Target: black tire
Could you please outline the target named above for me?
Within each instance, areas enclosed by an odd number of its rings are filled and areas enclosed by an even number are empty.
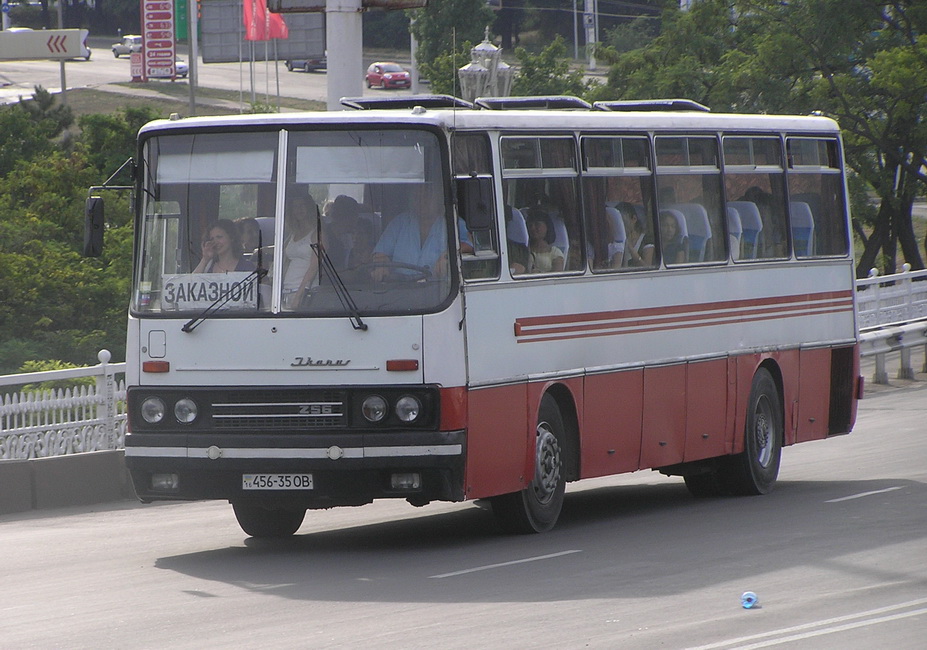
[[[546,393],[541,400],[538,417],[536,443],[535,474],[529,486],[520,492],[502,495],[491,499],[493,512],[502,527],[509,532],[524,534],[545,532],[553,528],[557,521],[563,505],[566,480],[564,474],[564,453],[565,429],[560,411],[553,397]]]
[[[247,504],[233,503],[233,510],[240,526],[245,533],[256,538],[280,538],[292,536],[300,527],[305,517],[305,509],[271,509]]]
[[[765,494],[771,491],[778,477],[783,441],[783,418],[782,405],[776,384],[768,370],[761,367],[754,376],[746,416],[744,449],[742,453],[726,459],[719,471],[720,478],[727,492],[736,495],[754,495]]]
[[[120,55],[114,48],[113,53],[114,57],[118,59],[120,56]]]

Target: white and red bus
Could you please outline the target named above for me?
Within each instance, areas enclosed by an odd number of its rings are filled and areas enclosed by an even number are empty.
[[[125,457],[140,500],[228,499],[244,531],[253,536],[286,536],[298,530],[308,509],[364,504],[380,498],[402,498],[414,505],[487,498],[505,529],[536,533],[555,526],[569,481],[648,469],[681,476],[694,495],[767,493],[777,478],[782,446],[850,432],[862,391],[842,146],[837,123],[824,117],[712,114],[687,101],[586,104],[565,98],[458,101],[423,97],[386,104],[354,102],[352,111],[178,119],[150,123],[139,131],[136,188],[136,244],[127,356],[130,430]],[[202,260],[218,220],[236,222],[237,234],[226,228],[238,265]],[[413,262],[382,243],[414,223],[414,240],[433,255]],[[418,199],[428,191],[435,201],[426,228]],[[99,219],[101,201],[90,199],[87,219]],[[249,226],[251,243],[235,245]]]

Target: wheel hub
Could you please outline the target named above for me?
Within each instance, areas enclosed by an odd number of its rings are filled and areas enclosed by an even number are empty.
[[[540,503],[547,503],[553,496],[560,481],[560,471],[561,463],[559,442],[545,421],[537,426],[536,470],[533,486],[536,497]]]

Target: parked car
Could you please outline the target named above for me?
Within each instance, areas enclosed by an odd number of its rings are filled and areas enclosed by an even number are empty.
[[[365,79],[368,89],[377,86],[384,88],[411,88],[411,77],[409,72],[396,63],[392,62],[375,62],[370,65],[367,70]]]
[[[127,35],[123,37],[121,42],[113,44],[111,48],[114,56],[118,58],[123,55],[129,55],[134,52],[140,52],[142,49],[142,35]]]
[[[297,59],[288,59],[285,63],[288,71],[300,70],[306,72],[311,72],[327,68],[327,60],[324,56],[323,58]]]

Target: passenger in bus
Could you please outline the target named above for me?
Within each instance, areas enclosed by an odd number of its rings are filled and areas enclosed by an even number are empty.
[[[399,214],[387,225],[373,250],[372,261],[376,266],[370,274],[375,281],[383,281],[393,270],[400,276],[417,276],[416,270],[402,268],[390,269],[389,263],[406,264],[426,270],[434,277],[442,277],[448,274],[447,235],[444,206],[440,188],[431,184],[421,184],[413,190],[411,210]],[[458,219],[458,229],[461,253],[473,253],[473,247],[463,221]]]
[[[527,221],[529,240],[529,273],[542,273],[562,271],[565,265],[565,256],[561,249],[553,245],[556,237],[552,220],[548,214],[539,208],[530,208]]]
[[[256,219],[252,217],[246,217],[235,220],[235,224],[238,226],[241,236],[241,240],[242,248],[245,254],[250,254],[262,245],[261,238],[262,240],[260,227]]]
[[[247,271],[254,271],[255,265],[243,257],[241,238],[237,225],[231,220],[222,219],[213,222],[207,227],[201,242],[202,257],[192,273],[221,273]]]
[[[317,227],[319,216],[317,204],[308,191],[291,191],[287,198],[287,206],[284,241],[284,266],[282,287],[285,306],[294,309],[298,307],[304,298],[306,290],[315,282],[319,266],[316,262],[316,255],[311,246],[317,241]]]
[[[529,264],[530,256],[528,245],[529,240],[526,221],[521,211],[507,204],[503,207],[506,225],[506,235],[509,267],[512,275],[526,274]]]
[[[681,231],[677,217],[669,210],[662,210],[660,214],[660,229],[661,243],[664,263],[668,265],[685,263],[687,259],[687,242]]]
[[[627,240],[625,250],[625,262],[630,267],[651,267],[653,262],[654,245],[652,236],[648,232],[636,210],[632,205],[629,209],[622,209],[621,213],[625,220]]]
[[[322,229],[322,243],[335,268],[340,271],[355,268],[369,261],[376,243],[372,224],[367,220],[360,217],[360,206],[354,198],[346,195],[339,195],[326,206],[326,217]]]

